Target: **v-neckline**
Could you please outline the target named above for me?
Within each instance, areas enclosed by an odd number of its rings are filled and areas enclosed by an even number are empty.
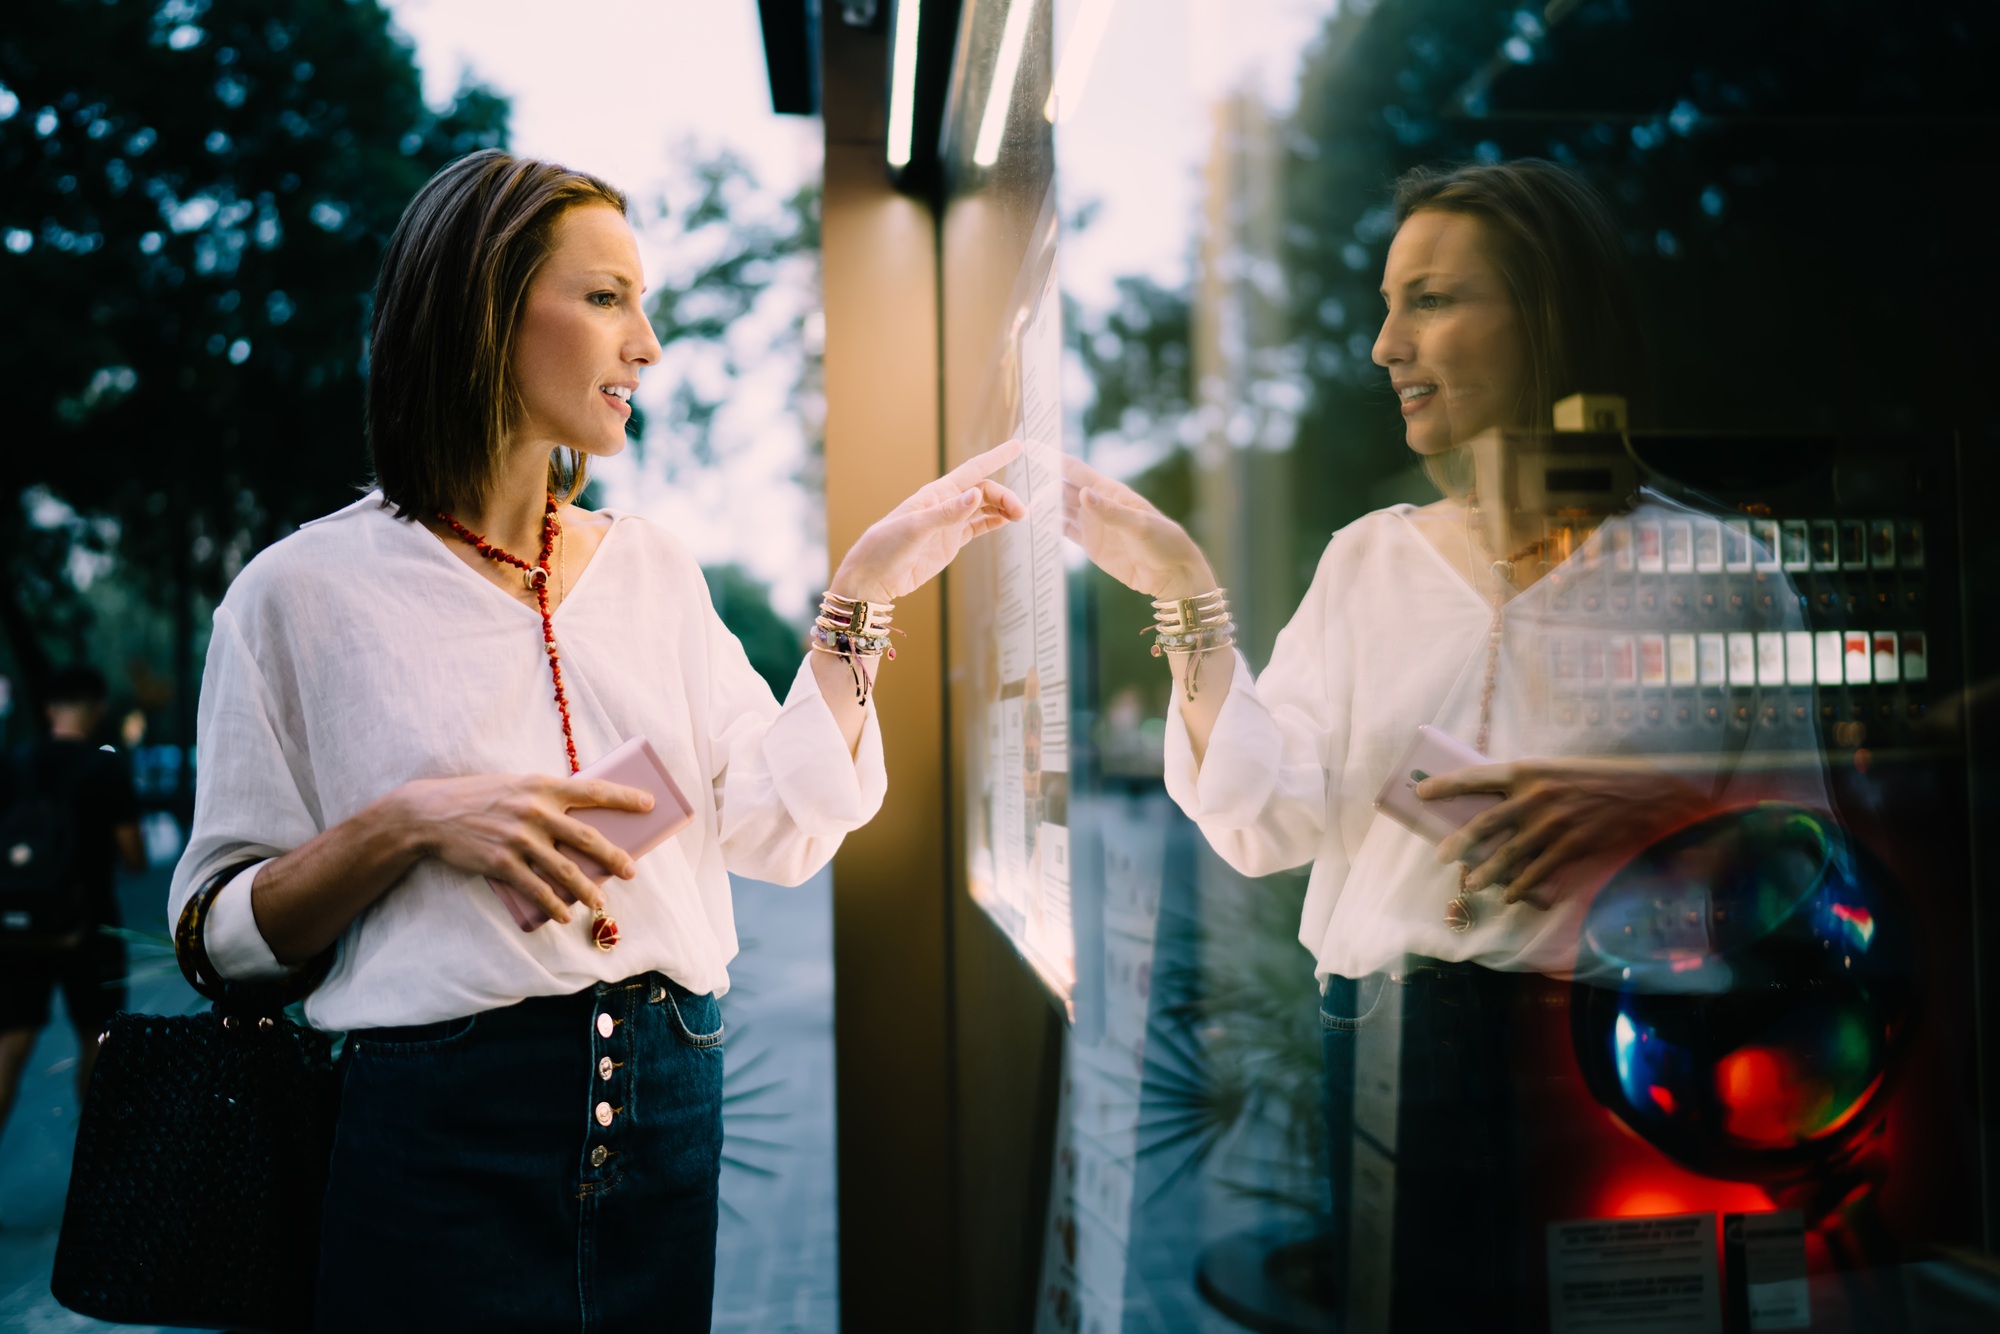
[[[420,530],[450,566],[519,612],[536,621],[540,621],[540,611],[515,597],[484,576],[457,555],[451,544],[463,540],[441,536],[420,520],[413,520],[413,526]],[[558,621],[583,589],[600,563],[606,548],[627,516],[616,511],[602,510],[594,512],[609,516],[611,521],[585,565],[551,614],[551,623]]]
[[[1483,612],[1490,616],[1495,609],[1495,601],[1482,593],[1465,572],[1455,566],[1410,517],[1421,507],[1411,506],[1398,506],[1392,510],[1411,538],[1429,554],[1430,558],[1446,571],[1452,583],[1461,589],[1477,603]],[[1502,610],[1530,590],[1523,589],[1514,592],[1498,604]]]
[[[1465,590],[1489,616],[1496,610],[1496,601],[1482,593],[1465,572],[1458,569],[1409,517],[1421,507],[1406,505],[1395,507],[1391,510],[1416,542],[1427,551],[1432,559],[1445,569],[1454,584]],[[1599,542],[1605,526],[1600,522],[1561,565],[1551,567],[1542,577],[1526,587],[1514,590],[1497,604],[1502,613],[1546,584],[1551,576],[1577,559],[1590,544]]]

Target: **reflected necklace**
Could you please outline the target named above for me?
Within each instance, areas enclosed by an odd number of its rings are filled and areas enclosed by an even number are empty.
[[[580,768],[552,623],[552,610],[549,599],[550,555],[561,533],[555,496],[547,494],[538,561],[532,564],[486,541],[443,510],[436,513],[439,520],[483,557],[521,569],[525,586],[535,593],[542,622],[543,643],[551,670],[554,698],[559,713],[569,771],[573,776]],[[602,910],[593,910],[591,938],[598,950],[608,951],[620,942],[617,922]]]
[[[1489,744],[1500,651],[1504,630],[1504,606],[1519,562],[1534,556],[1546,567],[1544,556],[1550,540],[1546,536],[1523,545],[1509,557],[1491,562],[1490,570],[1495,582],[1480,699],[1479,725],[1473,749],[1485,756]],[[1461,862],[1457,892],[1444,909],[1444,924],[1455,933],[1464,933],[1474,925],[1474,918],[1469,881],[1471,867]],[[1476,492],[1467,495],[1465,535],[1469,565],[1477,569],[1472,525],[1479,512]]]

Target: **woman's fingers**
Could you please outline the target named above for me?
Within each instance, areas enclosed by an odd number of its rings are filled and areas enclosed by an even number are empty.
[[[1509,792],[1519,779],[1518,766],[1509,762],[1471,766],[1445,774],[1431,776],[1418,784],[1415,790],[1418,797],[1426,801],[1448,798],[1475,792]]]
[[[605,894],[602,888],[587,877],[577,865],[559,847],[552,845],[545,847],[538,844],[525,853],[525,859],[536,875],[550,886],[558,886],[575,899],[598,911],[605,909]]]
[[[568,904],[536,873],[528,859],[522,856],[511,855],[506,857],[494,878],[499,879],[536,904],[552,920],[565,925],[571,920]]]
[[[1529,814],[1527,803],[1516,802],[1516,815],[1504,837],[1495,837],[1496,844],[1482,861],[1467,873],[1468,888],[1479,889],[1504,882],[1511,885],[1519,873],[1517,868],[1528,862],[1551,842],[1561,823],[1548,814]]]
[[[985,478],[1009,464],[1023,452],[1027,443],[1020,439],[1010,439],[995,447],[976,455],[944,475],[941,481],[950,484],[953,489],[961,489],[977,479]]]
[[[928,509],[948,503],[1010,463],[1022,453],[1026,442],[1015,439],[978,454],[917,491],[891,513],[903,513],[915,509]]]
[[[1015,492],[1000,482],[990,479],[983,479],[969,490],[977,495],[976,508],[1014,520],[1025,518],[1028,512],[1027,506]]]
[[[1509,831],[1520,822],[1525,813],[1520,803],[1513,800],[1504,800],[1475,815],[1456,831],[1439,842],[1436,855],[1440,863],[1460,861],[1472,850],[1486,843],[1489,839]],[[1419,784],[1420,796],[1424,784]]]
[[[569,778],[554,780],[553,790],[564,809],[596,807],[624,810],[643,813],[652,809],[654,800],[651,794],[641,789],[602,780]]]
[[[1092,492],[1094,500],[1116,506],[1129,508],[1152,509],[1151,504],[1128,486],[1098,471],[1074,456],[1065,454],[1061,456],[1060,470],[1066,489]]]
[[[551,822],[549,831],[560,852],[564,845],[588,857],[621,878],[630,879],[636,875],[636,861],[599,830],[573,817],[562,816]]]
[[[1550,906],[1545,897],[1539,894],[1555,871],[1586,851],[1586,840],[1580,830],[1573,829],[1548,845],[1513,877],[1506,886],[1505,901],[1510,904],[1526,900],[1541,909]]]

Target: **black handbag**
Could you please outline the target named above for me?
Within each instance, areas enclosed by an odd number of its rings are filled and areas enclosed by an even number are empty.
[[[175,935],[176,956],[191,986],[214,1003],[208,1012],[181,1016],[116,1014],[103,1037],[81,1117],[51,1283],[55,1299],[73,1311],[111,1322],[264,1331],[311,1330],[322,1206],[339,1100],[330,1035],[291,1021],[283,1011],[322,981],[334,959],[331,948],[291,978],[263,986],[226,983],[216,976],[201,947],[203,925],[212,899],[242,866],[212,876],[183,910]]]

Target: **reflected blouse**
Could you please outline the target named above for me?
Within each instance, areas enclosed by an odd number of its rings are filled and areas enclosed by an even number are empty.
[[[623,942],[607,953],[591,944],[587,913],[524,934],[481,876],[422,859],[343,932],[332,972],[305,1004],[310,1023],[331,1030],[437,1021],[657,969],[696,992],[725,991],[736,943],[728,873],[797,884],[827,862],[845,834],[878,810],[886,785],[878,723],[871,707],[853,756],[804,661],[782,706],[715,613],[699,565],[670,534],[642,518],[616,513],[597,551],[553,616],[579,757],[585,766],[635,734],[648,738],[697,810],[694,825],[639,860],[637,878],[608,884]],[[192,833],[169,890],[171,919],[209,874],[238,860],[275,857],[348,818],[398,785],[417,779],[499,772],[568,772],[537,612],[478,575],[423,526],[393,518],[377,493],[301,529],[255,557],[216,610],[198,712],[200,772]],[[278,968],[249,911],[249,871],[218,895],[205,940],[224,976],[256,976]]]
[[[1276,639],[1270,663],[1256,680],[1240,657],[1203,761],[1197,763],[1177,705],[1167,720],[1166,789],[1230,866],[1251,877],[1312,863],[1299,938],[1315,957],[1317,976],[1363,977],[1414,955],[1566,976],[1589,895],[1634,849],[1607,849],[1559,871],[1555,906],[1507,905],[1496,888],[1474,895],[1474,926],[1461,934],[1444,925],[1445,908],[1457,891],[1459,867],[1438,865],[1433,846],[1374,808],[1374,799],[1421,724],[1428,723],[1471,745],[1478,734],[1494,593],[1470,584],[1408,519],[1415,507],[1404,505],[1366,515],[1333,536],[1298,612]],[[1654,647],[1665,653],[1667,614],[1617,596],[1634,578],[1607,550],[1601,528],[1566,562],[1505,602],[1487,753],[1496,759],[1632,755],[1648,748],[1603,712],[1626,659],[1634,676],[1657,665],[1637,659]],[[1676,739],[1675,771],[1707,788],[1717,809],[1768,798],[1826,807],[1824,780],[1815,764],[1786,760],[1816,752],[1816,733],[1695,720]],[[1752,644],[1804,628],[1796,594],[1782,573],[1770,572],[1768,602],[1749,611],[1744,629]],[[1703,520],[1693,511],[1649,496],[1628,521]],[[1695,664],[1708,680],[1713,661]]]

